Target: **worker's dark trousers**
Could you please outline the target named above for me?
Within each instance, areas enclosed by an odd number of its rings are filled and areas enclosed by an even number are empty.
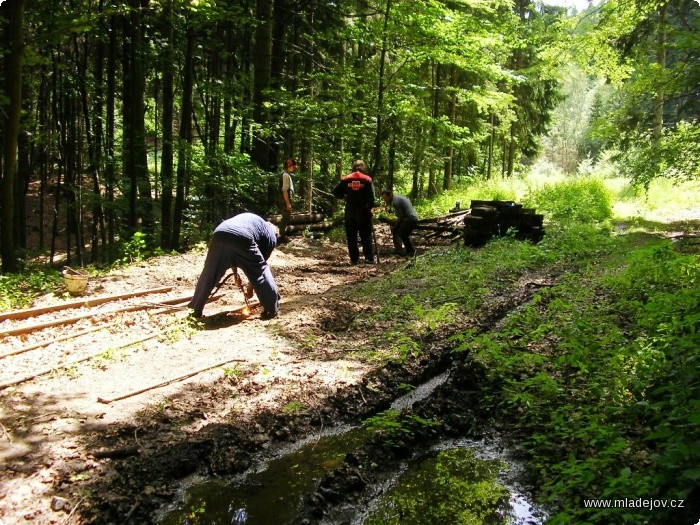
[[[359,259],[358,232],[362,245],[363,255],[366,261],[370,262],[373,261],[372,232],[372,217],[366,209],[359,212],[351,213],[346,212],[344,222],[349,256],[352,263],[357,263]]]
[[[396,251],[400,252],[403,244],[408,255],[414,255],[415,250],[410,239],[410,235],[414,231],[418,224],[417,220],[405,219],[399,222],[392,228],[393,242]]]
[[[281,220],[278,226],[281,238],[286,236],[286,230],[291,221],[291,217],[292,211],[287,211],[285,202],[283,196],[279,198],[281,198]],[[291,202],[291,195],[290,197],[290,204]]]
[[[252,286],[265,312],[274,313],[278,311],[279,294],[276,283],[269,267],[256,243],[251,239],[224,232],[215,232],[211,241],[203,269],[196,286],[193,298],[188,306],[193,309],[196,315],[201,315],[204,306],[211,292],[221,279],[229,268],[238,267],[245,274]]]

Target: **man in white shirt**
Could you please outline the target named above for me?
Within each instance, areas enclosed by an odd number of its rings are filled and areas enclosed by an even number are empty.
[[[282,219],[279,225],[280,235],[283,239],[286,234],[286,229],[290,222],[292,211],[292,200],[294,193],[294,186],[291,174],[297,171],[297,166],[294,159],[289,158],[285,160],[284,169],[280,177],[280,188],[282,203]]]

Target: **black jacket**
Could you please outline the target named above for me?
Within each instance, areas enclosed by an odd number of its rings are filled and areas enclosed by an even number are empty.
[[[345,177],[336,185],[332,191],[333,195],[341,199],[345,199],[345,212],[355,213],[363,211],[368,211],[375,207],[375,198],[372,178],[367,175],[360,172],[354,172]]]

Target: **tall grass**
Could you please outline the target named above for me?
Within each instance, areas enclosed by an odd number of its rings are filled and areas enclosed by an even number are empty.
[[[635,187],[630,179],[621,176],[616,166],[609,160],[603,159],[596,164],[586,161],[582,162],[576,175],[567,175],[550,163],[543,161],[537,162],[522,176],[509,178],[495,177],[488,180],[472,180],[459,183],[453,189],[444,192],[434,198],[417,200],[414,204],[421,217],[432,217],[444,215],[459,202],[462,209],[469,208],[472,200],[510,200],[523,203],[547,214],[549,220],[569,220],[586,222],[589,214],[601,222],[608,219],[629,220],[635,218],[645,220],[673,219],[678,211],[700,207],[700,181],[674,181],[666,179],[654,179],[646,190],[640,186]],[[571,215],[570,205],[567,200],[587,201],[595,208],[579,209],[578,215]],[[554,205],[550,204],[555,197],[561,198]],[[612,213],[607,216],[606,207],[612,208]]]

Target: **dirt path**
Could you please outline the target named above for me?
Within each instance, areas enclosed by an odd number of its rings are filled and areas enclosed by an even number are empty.
[[[242,296],[230,281],[222,288],[221,298],[205,307],[202,329],[191,329],[184,311],[156,306],[167,299],[191,295],[206,254],[194,253],[154,259],[91,281],[85,299],[168,286],[173,290],[89,308],[72,309],[26,320],[6,320],[0,324],[0,332],[50,320],[99,313],[102,317],[83,319],[76,323],[3,338],[1,355],[48,342],[46,346],[1,358],[0,384],[81,359],[79,363],[0,390],[0,525],[23,523],[104,523],[104,516],[120,515],[135,504],[129,485],[138,493],[159,490],[166,499],[170,488],[113,481],[119,476],[117,456],[149,458],[200,433],[203,429],[231,423],[232,417],[253,441],[268,439],[269,430],[254,423],[263,414],[297,407],[314,407],[326,397],[361,381],[370,368],[345,359],[345,349],[336,347],[328,327],[339,328],[367,306],[343,299],[343,290],[357,280],[376,277],[405,262],[398,257],[384,256],[381,265],[349,266],[344,245],[296,238],[273,252],[270,262],[282,294],[282,317],[268,322],[259,320],[259,311],[246,318],[236,312],[243,306]],[[152,308],[117,315],[110,311],[153,302]],[[35,307],[76,300],[72,298],[43,297]],[[50,341],[100,327],[104,328],[66,341]],[[387,233],[380,230],[380,245],[388,245]],[[191,467],[181,465],[173,477],[186,473]],[[114,493],[100,493],[105,486],[115,485]],[[190,378],[168,382],[200,370]]]
[[[48,319],[100,310],[102,317],[0,339],[0,354],[54,340],[53,344],[0,359],[0,383],[73,360],[102,354],[63,369],[0,390],[0,524],[152,523],[155,510],[173,501],[180,480],[191,474],[224,475],[242,472],[271,444],[297,439],[337,423],[356,421],[389,405],[404,382],[415,384],[439,372],[445,364],[445,336],[435,333],[417,359],[381,369],[353,358],[352,352],[363,341],[348,329],[354,317],[373,308],[346,293],[358,279],[377,279],[406,261],[383,254],[382,265],[349,266],[344,245],[298,238],[274,251],[271,264],[283,297],[281,318],[262,322],[255,313],[246,319],[236,312],[243,306],[241,293],[228,283],[218,300],[206,306],[203,326],[194,328],[185,321],[183,311],[157,305],[167,299],[191,294],[204,261],[204,252],[157,258],[90,282],[87,299],[166,286],[173,287],[166,293],[47,315]],[[522,276],[509,293],[484,306],[484,319],[473,319],[476,328],[487,327],[532,296],[534,283],[547,283],[552,276]],[[455,410],[454,400],[473,394],[472,381],[464,381],[465,393],[451,393],[440,400],[449,410]],[[115,315],[108,310],[152,302],[152,308]],[[58,343],[58,337],[107,325],[106,329]],[[377,229],[379,245],[389,252],[388,231],[383,226]],[[2,321],[0,333],[10,330],[31,321]],[[48,305],[73,300],[69,298],[44,297],[36,305]],[[458,414],[450,420],[456,431],[470,422]],[[125,342],[154,335],[137,345],[121,347]],[[337,476],[326,481],[332,488],[346,476]],[[383,458],[367,457],[368,464],[375,465]],[[425,239],[417,244],[425,249],[432,247]],[[97,401],[124,397],[108,404]],[[169,380],[200,372],[182,380]]]

